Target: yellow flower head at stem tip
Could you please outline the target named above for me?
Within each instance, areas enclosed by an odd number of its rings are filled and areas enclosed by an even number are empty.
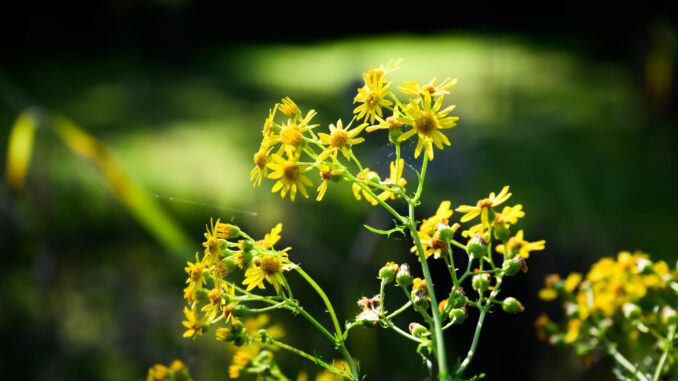
[[[504,186],[500,192],[496,196],[494,192],[490,193],[489,197],[478,201],[475,206],[465,205],[461,205],[455,210],[461,213],[465,213],[461,218],[460,222],[464,223],[469,221],[480,215],[483,231],[489,224],[489,212],[492,208],[501,204],[508,200],[512,195],[509,191],[509,186]]]
[[[247,292],[256,287],[265,289],[264,280],[273,285],[278,294],[281,287],[285,287],[285,282],[283,276],[283,271],[288,271],[295,266],[289,261],[287,251],[291,248],[287,248],[274,254],[265,254],[255,257],[252,261],[252,265],[246,270],[243,285],[247,285]]]
[[[353,113],[357,114],[357,120],[363,119],[372,124],[377,117],[383,117],[382,107],[389,107],[394,103],[385,97],[391,92],[388,88],[392,83],[385,81],[385,75],[390,72],[396,70],[400,60],[388,63],[385,69],[383,66],[376,69],[371,69],[366,73],[363,74],[364,86],[358,89],[358,93],[354,99],[354,103],[362,103],[354,109]]]
[[[344,156],[347,160],[350,159],[350,147],[357,144],[361,143],[366,139],[357,137],[358,135],[367,125],[366,123],[361,124],[353,129],[349,129],[350,125],[344,128],[342,121],[338,119],[336,125],[332,124],[329,125],[330,134],[322,133],[318,134],[322,143],[328,147],[319,155],[318,160],[323,160],[329,157],[332,157],[333,161],[336,161],[338,152],[341,151]]]
[[[526,259],[528,258],[531,251],[540,251],[545,249],[545,240],[542,240],[534,242],[529,242],[525,240],[523,230],[520,230],[516,235],[510,238],[505,245],[501,244],[496,247],[497,252],[503,254],[509,258],[513,258],[517,255]]]
[[[433,160],[434,155],[433,150],[433,145],[442,150],[444,145],[451,146],[449,139],[441,131],[455,126],[460,117],[447,115],[456,107],[453,105],[441,110],[443,97],[438,98],[433,104],[431,97],[425,97],[422,102],[423,108],[418,101],[412,101],[405,107],[401,122],[413,127],[399,137],[399,141],[404,141],[415,135],[418,135],[418,140],[414,155],[416,159],[424,149],[429,160]]]
[[[448,78],[436,86],[436,80],[435,78],[425,85],[420,85],[414,81],[408,81],[403,83],[403,86],[398,87],[398,90],[405,94],[423,98],[435,96],[441,96],[449,94],[449,89],[456,85],[458,79],[452,79]]]
[[[390,173],[388,178],[381,182],[381,185],[403,189],[407,183],[406,179],[403,178],[404,164],[404,159],[400,158],[398,162],[392,161],[390,164]],[[377,196],[382,200],[385,201],[389,199],[396,199],[396,194],[391,191],[384,191]]]
[[[360,201],[364,197],[367,202],[374,206],[378,205],[378,201],[371,196],[363,187],[369,187],[368,182],[382,183],[379,176],[375,171],[370,170],[370,168],[363,168],[365,169],[357,174],[357,179],[361,182],[362,186],[354,182],[352,185],[352,191],[356,200]]]
[[[182,322],[183,326],[187,329],[186,330],[183,335],[184,338],[194,338],[198,336],[202,335],[204,326],[204,320],[198,317],[198,312],[195,308],[189,309],[185,306],[183,312],[184,313],[186,320]]]
[[[329,181],[341,181],[343,173],[345,172],[345,167],[335,168],[334,166],[324,163],[320,163],[318,167],[320,173],[320,177],[322,181],[320,185],[317,189],[317,196],[316,201],[321,201],[326,193]]]
[[[312,186],[312,181],[302,174],[306,171],[306,166],[299,165],[295,159],[285,159],[281,156],[277,154],[273,154],[271,163],[266,166],[273,171],[267,176],[271,179],[277,180],[272,189],[273,193],[280,191],[282,199],[289,193],[291,201],[295,201],[297,190],[306,198],[310,197],[309,196],[305,186]]]

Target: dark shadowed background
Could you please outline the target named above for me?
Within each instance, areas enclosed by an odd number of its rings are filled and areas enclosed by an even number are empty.
[[[507,282],[506,293],[520,298],[527,308],[522,315],[493,314],[488,320],[471,372],[485,372],[489,380],[612,380],[608,361],[587,364],[536,339],[532,323],[541,310],[557,317],[558,309],[535,298],[546,273],[584,271],[598,258],[640,248],[661,259],[674,260],[677,237],[675,170],[678,30],[671,18],[658,12],[618,20],[596,19],[565,23],[544,20],[521,23],[503,16],[474,15],[395,20],[391,17],[375,20],[357,14],[338,21],[302,18],[293,7],[281,7],[278,21],[266,21],[254,11],[236,13],[226,6],[210,2],[171,0],[144,3],[107,1],[70,8],[27,3],[3,13],[0,55],[0,151],[5,158],[10,127],[21,111],[30,106],[64,115],[102,142],[129,178],[165,211],[188,239],[187,248],[167,247],[111,191],[111,185],[93,164],[76,156],[48,129],[38,129],[31,167],[24,190],[11,190],[3,180],[0,190],[0,368],[3,379],[48,380],[138,380],[150,365],[181,357],[199,380],[227,380],[228,349],[208,336],[195,341],[181,339],[183,264],[200,245],[205,223],[213,216],[232,221],[258,237],[280,221],[284,224],[283,243],[294,247],[290,258],[304,266],[332,296],[342,317],[349,319],[358,312],[355,300],[378,292],[377,271],[386,260],[415,263],[407,241],[374,236],[361,225],[386,226],[390,221],[384,211],[355,202],[347,185],[331,186],[323,204],[301,199],[293,204],[270,192],[271,183],[252,189],[248,175],[267,109],[284,96],[291,96],[303,109],[315,108],[323,127],[339,118],[350,119],[353,97],[363,71],[401,56],[404,61],[394,81],[454,77],[460,80],[448,98],[458,106],[459,126],[448,133],[454,145],[437,155],[430,168],[422,212],[433,213],[441,200],[450,199],[454,205],[472,203],[507,184],[528,213],[522,224],[528,239],[547,239],[547,250],[530,257],[530,271]],[[417,380],[426,373],[411,345],[389,331],[358,329],[348,342],[369,380]],[[274,317],[284,324],[291,342],[309,346],[331,359],[332,353],[319,336],[309,336],[306,324],[282,313]],[[364,162],[383,173],[390,161],[384,135],[375,135],[356,150]],[[451,331],[448,341],[451,356],[462,356],[475,328],[471,322]],[[278,359],[290,377],[310,366],[283,352]],[[321,304],[308,289],[294,292],[318,311]]]

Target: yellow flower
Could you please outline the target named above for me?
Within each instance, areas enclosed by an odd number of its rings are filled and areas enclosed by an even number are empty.
[[[230,378],[235,379],[240,378],[241,372],[249,363],[253,358],[252,354],[247,351],[243,350],[238,350],[234,355],[230,365],[229,364],[228,373]]]
[[[276,104],[273,109],[269,109],[269,114],[267,118],[265,119],[264,124],[262,128],[262,133],[264,140],[265,141],[271,134],[271,130],[273,126],[274,122],[274,118],[279,105],[277,104]]]
[[[270,254],[266,254],[258,256],[253,259],[252,264],[245,272],[245,278],[242,285],[247,285],[247,292],[256,287],[261,289],[265,289],[264,280],[273,285],[275,290],[279,295],[281,287],[286,287],[285,281],[283,275],[283,271],[288,271],[295,266],[289,262],[287,252],[288,248],[278,253],[278,255]]]
[[[215,224],[211,218],[209,227],[206,224],[206,232],[204,235],[205,240],[203,243],[205,257],[204,258],[208,265],[212,266],[221,259],[222,254],[222,246],[226,239],[230,239],[238,237],[240,233],[240,229],[233,225],[224,223],[222,223],[218,218]]]
[[[285,159],[281,156],[277,154],[272,154],[272,162],[266,166],[273,171],[267,176],[271,179],[277,180],[272,189],[273,193],[280,191],[281,198],[284,198],[289,192],[290,198],[294,202],[298,190],[306,198],[310,197],[305,187],[313,184],[303,173],[306,167],[298,165],[297,161],[293,159]]]
[[[195,252],[195,263],[187,262],[187,266],[185,268],[186,273],[188,274],[188,278],[185,282],[189,285],[184,289],[184,298],[188,300],[192,304],[195,300],[195,295],[197,291],[201,290],[203,286],[206,282],[205,273],[205,265],[199,259],[199,254]]]
[[[575,290],[582,280],[582,274],[580,273],[574,272],[570,274],[569,274],[567,278],[565,279],[564,284],[564,288],[566,292],[571,293]]]
[[[295,102],[289,97],[286,97],[281,100],[281,103],[278,103],[276,106],[282,113],[289,117],[291,117],[299,112],[299,109]]]
[[[495,206],[502,204],[510,198],[512,194],[509,191],[509,186],[504,186],[497,196],[494,192],[490,193],[489,197],[478,201],[475,206],[465,205],[461,205],[455,210],[461,213],[466,213],[460,218],[462,223],[470,221],[481,214],[481,223],[484,230],[489,225],[489,210]]]
[[[202,335],[204,327],[204,320],[198,317],[198,312],[195,308],[189,309],[185,306],[183,312],[184,313],[186,320],[182,322],[183,326],[187,329],[186,330],[183,335],[184,338],[194,338]]]
[[[149,369],[146,381],[163,381],[168,379],[169,375],[169,369],[165,365],[157,364]]]
[[[456,126],[457,116],[447,116],[456,107],[453,105],[441,110],[442,102],[442,97],[437,99],[433,104],[431,98],[427,97],[423,99],[423,109],[418,102],[412,101],[404,108],[404,114],[401,119],[401,123],[409,125],[413,127],[398,138],[400,142],[404,141],[413,136],[418,134],[418,140],[414,155],[416,159],[421,153],[422,149],[424,149],[429,160],[433,160],[433,145],[442,150],[444,145],[451,146],[449,139],[440,131]]]
[[[452,79],[448,78],[436,86],[436,80],[435,78],[425,85],[420,85],[413,81],[408,81],[403,83],[403,86],[398,87],[398,90],[405,94],[423,98],[434,96],[442,96],[449,93],[449,89],[456,85],[458,79]]]
[[[397,63],[389,63],[386,68],[381,67],[376,69],[371,69],[366,73],[363,74],[364,86],[358,89],[358,93],[354,99],[354,103],[363,103],[355,108],[353,112],[357,114],[357,120],[365,119],[374,124],[375,117],[383,117],[382,107],[389,107],[394,103],[384,98],[391,92],[388,88],[391,83],[385,81],[385,74],[396,69]]]
[[[447,223],[448,219],[452,216],[453,212],[450,208],[451,202],[447,200],[441,202],[434,216],[423,220],[418,230],[432,236],[436,229],[436,225],[440,223]]]
[[[315,110],[310,110],[305,117],[301,120],[301,114],[296,114],[295,117],[288,119],[285,123],[280,126],[280,130],[277,135],[271,134],[262,144],[263,148],[281,143],[283,143],[277,153],[280,154],[284,151],[289,155],[297,157],[301,154],[301,148],[304,143],[304,134],[317,126],[317,124],[310,125],[312,119],[316,114]]]
[[[507,255],[511,258],[517,255],[526,259],[529,258],[529,253],[533,251],[540,251],[545,249],[545,240],[542,240],[534,242],[529,242],[525,240],[523,230],[520,230],[516,235],[510,238],[505,245],[502,244],[497,246],[496,252]]]
[[[341,151],[346,159],[350,160],[350,153],[349,148],[354,145],[361,143],[366,139],[362,138],[358,138],[357,136],[364,128],[367,124],[364,123],[349,131],[350,125],[344,128],[341,120],[338,120],[336,126],[332,124],[329,125],[330,134],[322,133],[318,134],[322,143],[328,147],[319,155],[318,160],[322,161],[328,157],[332,157],[333,161],[336,161],[338,152]]]
[[[250,180],[254,186],[260,186],[263,178],[267,177],[268,173],[267,169],[267,165],[269,161],[269,154],[271,150],[264,147],[262,147],[253,155],[253,163],[255,164],[254,168],[250,171]]]
[[[421,232],[419,234],[421,243],[424,250],[425,257],[428,258],[433,255],[435,259],[439,259],[442,254],[447,254],[447,244],[440,238],[437,232],[431,236],[425,233]],[[416,253],[418,247],[414,246],[411,248],[411,252]]]
[[[320,163],[318,167],[322,181],[320,185],[317,189],[317,196],[316,201],[321,201],[326,193],[329,180],[330,181],[341,181],[343,173],[345,172],[345,167],[336,168],[324,163]]]
[[[582,321],[578,319],[572,319],[568,321],[566,333],[564,339],[566,343],[570,344],[574,342],[579,336],[582,323]]]
[[[397,161],[399,162],[392,161],[390,164],[390,173],[388,178],[381,182],[381,185],[387,186],[392,188],[395,187],[403,189],[407,183],[406,179],[403,178],[404,162],[402,158]],[[384,191],[377,196],[382,200],[385,201],[388,199],[396,199],[396,194],[392,191]]]
[[[521,209],[524,207],[520,204],[518,204],[512,207],[505,206],[501,213],[496,214],[494,222],[495,226],[499,224],[504,224],[515,225],[518,221],[519,218],[523,218],[525,216],[525,212]]]
[[[392,130],[396,130],[402,127],[402,123],[400,122],[401,116],[400,112],[398,108],[394,108],[392,116],[385,119],[383,119],[380,117],[375,118],[379,121],[379,124],[370,126],[366,128],[367,133],[382,129],[386,129],[390,131]]]
[[[363,171],[359,172],[356,179],[361,180],[363,185],[360,185],[356,183],[352,183],[352,191],[356,200],[360,201],[364,197],[367,202],[374,206],[378,205],[378,201],[371,196],[362,186],[368,187],[370,186],[362,181],[369,180],[367,181],[372,182],[380,183],[381,181],[379,175],[373,171],[368,168],[364,168]],[[362,191],[362,197],[360,196]]]
[[[270,232],[265,235],[263,239],[256,242],[257,246],[258,246],[264,249],[272,249],[277,242],[281,239],[282,223],[278,223],[277,225],[272,228]]]
[[[561,277],[557,274],[551,274],[546,277],[545,282],[546,287],[540,290],[538,294],[539,298],[545,301],[549,301],[557,299],[558,294],[555,288],[555,284],[560,281]]]

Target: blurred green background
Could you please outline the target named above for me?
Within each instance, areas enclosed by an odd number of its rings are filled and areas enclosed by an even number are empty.
[[[402,56],[404,60],[393,81],[459,78],[449,98],[457,107],[459,126],[449,132],[453,147],[437,153],[430,169],[421,216],[433,212],[441,200],[450,199],[454,205],[470,203],[507,184],[528,213],[522,224],[528,239],[547,239],[547,250],[530,258],[530,272],[509,282],[505,291],[520,298],[528,308],[523,315],[494,314],[488,321],[471,372],[487,372],[489,380],[584,380],[613,379],[606,361],[585,365],[572,355],[536,341],[532,322],[541,310],[557,316],[557,308],[535,299],[545,273],[583,271],[595,260],[624,249],[643,249],[658,258],[674,261],[677,239],[675,170],[678,28],[660,15],[644,15],[633,25],[539,23],[507,25],[502,17],[482,16],[431,26],[422,21],[399,28],[387,23],[355,27],[333,22],[321,31],[316,24],[261,26],[261,21],[237,20],[219,24],[219,5],[172,1],[137,5],[114,2],[91,5],[89,17],[82,19],[61,9],[33,14],[31,30],[9,32],[0,63],[0,153],[5,157],[10,127],[22,109],[32,106],[63,114],[98,139],[149,200],[156,201],[188,238],[186,248],[163,245],[111,192],[111,188],[94,165],[73,155],[49,129],[38,129],[31,168],[23,191],[12,191],[3,181],[0,191],[0,335],[3,345],[0,368],[3,378],[34,380],[137,380],[151,364],[181,357],[199,380],[226,380],[229,349],[209,337],[194,341],[181,339],[183,264],[199,248],[205,223],[212,217],[229,220],[260,237],[280,220],[284,225],[283,242],[294,247],[290,258],[304,266],[334,298],[340,316],[349,319],[358,312],[355,300],[378,293],[377,270],[387,260],[415,263],[407,241],[374,236],[361,225],[385,226],[390,222],[385,212],[354,201],[348,186],[331,186],[323,204],[303,199],[293,204],[270,192],[271,183],[252,189],[248,175],[267,109],[284,96],[291,96],[303,109],[316,108],[321,125],[350,118],[354,94],[364,70]],[[412,347],[387,331],[358,329],[348,343],[369,380],[415,380],[426,374]],[[320,336],[310,336],[304,322],[279,314],[291,342],[312,347],[329,359],[333,353]],[[382,134],[375,134],[356,151],[371,168],[387,172],[390,151]],[[474,327],[469,323],[448,335],[451,357],[466,351]],[[283,352],[278,360],[290,376],[310,366]],[[316,312],[323,309],[309,290],[294,291]]]

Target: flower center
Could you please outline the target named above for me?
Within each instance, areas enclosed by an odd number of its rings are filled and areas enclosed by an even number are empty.
[[[371,109],[378,105],[380,98],[377,94],[373,93],[370,93],[367,97],[365,101],[365,104]]]
[[[217,304],[221,301],[222,295],[222,294],[220,289],[212,289],[208,294],[209,299],[211,303],[216,305]]]
[[[349,137],[346,131],[342,130],[335,130],[330,136],[329,142],[332,147],[337,148],[343,148],[346,144],[348,141]]]
[[[484,199],[477,202],[477,207],[482,208],[488,208],[493,206],[493,202],[491,200],[487,199]]]
[[[279,272],[283,268],[280,260],[274,257],[263,257],[260,262],[260,267],[263,272],[268,275],[272,275]]]
[[[253,161],[257,167],[263,169],[266,165],[267,159],[266,152],[262,151],[259,151],[254,154]]]
[[[291,182],[295,182],[299,179],[300,175],[298,165],[297,167],[296,162],[288,162],[284,165],[283,170],[283,174],[285,178],[286,179]]]
[[[438,128],[438,124],[437,120],[433,114],[429,112],[422,112],[415,120],[415,127],[418,133],[425,136],[430,136],[432,132]]]
[[[436,90],[434,86],[430,85],[428,85],[426,86],[422,89],[430,94],[436,93],[435,92]]]
[[[281,140],[283,144],[296,147],[302,144],[303,139],[301,129],[298,125],[293,124],[287,126],[282,129],[281,134]]]
[[[190,278],[195,282],[197,282],[201,278],[203,270],[203,265],[199,263],[196,263],[191,269],[190,274]]]
[[[321,170],[320,172],[320,176],[322,180],[329,180],[332,178],[332,174],[330,170],[325,170],[327,171]]]
[[[396,129],[401,127],[401,124],[395,117],[391,116],[386,119],[386,122],[389,129]]]
[[[431,248],[435,250],[443,250],[445,247],[445,242],[438,238],[433,238],[431,241]]]

